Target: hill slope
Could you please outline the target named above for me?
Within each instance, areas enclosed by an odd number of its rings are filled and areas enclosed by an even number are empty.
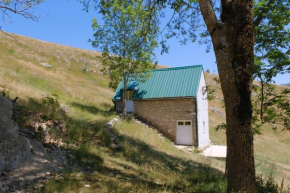
[[[118,124],[114,131],[123,147],[121,151],[116,151],[110,147],[110,138],[104,129],[104,124],[116,115],[113,110],[112,97],[114,92],[108,86],[108,78],[100,73],[101,65],[98,59],[99,53],[45,42],[21,36],[15,35],[16,40],[0,34],[0,91],[5,91],[11,97],[20,96],[19,102],[26,110],[39,112],[45,114],[49,113],[41,101],[46,97],[56,95],[60,104],[68,110],[66,116],[57,114],[56,119],[65,119],[69,127],[64,138],[68,144],[74,144],[75,148],[68,150],[74,153],[75,160],[82,169],[63,173],[60,178],[52,178],[41,188],[41,192],[62,192],[66,191],[81,192],[94,192],[95,188],[100,192],[110,192],[114,191],[125,192],[131,191],[136,192],[175,192],[189,190],[196,192],[208,192],[216,190],[224,191],[225,185],[223,175],[225,161],[205,158],[193,153],[184,152],[175,148],[168,140],[160,137],[156,131],[132,122],[123,121]],[[268,167],[273,165],[277,180],[281,181],[282,177],[290,178],[290,154],[288,150],[290,146],[289,133],[274,133],[269,128],[265,128],[263,135],[255,137],[256,161],[258,172],[268,176]],[[210,138],[214,144],[225,144],[225,135],[223,131],[217,132],[213,131],[214,126],[224,121],[224,115],[222,107],[219,101],[210,101]],[[213,80],[214,75],[207,73],[207,83],[216,86]],[[86,184],[90,184],[91,188],[84,188]],[[219,90],[217,98],[222,98]]]

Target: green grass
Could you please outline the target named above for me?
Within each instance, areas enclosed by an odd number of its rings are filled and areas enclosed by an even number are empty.
[[[123,121],[116,125],[114,132],[117,136],[117,140],[122,144],[122,149],[118,151],[109,147],[110,140],[106,140],[109,136],[103,131],[99,130],[93,139],[85,145],[81,145],[77,150],[71,152],[75,155],[77,162],[86,170],[79,175],[79,172],[72,172],[71,176],[78,176],[78,181],[82,182],[82,185],[71,192],[225,192],[226,185],[223,173],[215,166],[222,163],[215,160],[207,159],[195,154],[189,154],[175,148],[172,143],[159,136],[156,131],[127,121]],[[60,192],[71,181],[64,178],[61,185],[53,179],[42,188],[42,192]],[[85,188],[84,184],[89,184],[91,188]]]

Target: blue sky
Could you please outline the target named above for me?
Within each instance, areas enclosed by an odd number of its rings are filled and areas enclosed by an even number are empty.
[[[99,17],[93,9],[88,12],[88,13],[83,10],[83,5],[76,0],[47,0],[38,6],[34,11],[35,14],[42,17],[39,22],[31,21],[20,16],[12,15],[11,13],[11,22],[5,23],[1,22],[2,29],[5,31],[30,37],[46,41],[70,46],[90,50],[95,50],[88,41],[92,37],[93,31],[91,27],[92,19],[94,17]],[[183,66],[198,64],[203,64],[205,70],[209,68],[211,72],[217,73],[217,69],[213,49],[208,53],[205,52],[207,46],[190,43],[186,45],[180,45],[177,39],[172,39],[168,41],[170,48],[169,53],[160,54],[160,49],[156,50],[157,59],[159,64],[172,67]],[[281,84],[290,82],[290,74],[280,75],[275,78],[276,83]]]

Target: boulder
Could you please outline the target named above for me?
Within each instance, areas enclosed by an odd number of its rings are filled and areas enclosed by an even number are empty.
[[[112,121],[111,121],[107,123],[106,126],[107,129],[112,129],[114,124]]]
[[[113,123],[117,122],[116,123],[119,121],[118,118],[113,118],[112,121]]]
[[[4,157],[2,153],[0,153],[0,172],[4,170],[4,165],[5,161],[4,163]]]
[[[19,128],[16,123],[12,120],[13,110],[13,105],[12,101],[5,97],[0,96],[0,134],[1,132],[0,141],[0,176],[4,170],[7,172],[15,169],[23,163],[30,155],[30,144],[28,140],[19,136]]]
[[[26,160],[30,155],[30,144],[28,140],[23,138],[20,138],[15,144],[15,146],[11,149],[9,153],[6,154],[4,171],[10,171],[15,169],[19,166],[24,162],[26,161]]]

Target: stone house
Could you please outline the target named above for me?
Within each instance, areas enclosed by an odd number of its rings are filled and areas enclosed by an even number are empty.
[[[127,87],[126,108],[128,113],[134,113],[135,116],[158,129],[164,135],[177,144],[182,145],[192,145],[199,148],[202,148],[210,144],[209,136],[208,105],[205,78],[202,65],[196,65],[192,66],[158,69],[152,71],[152,75],[145,82],[135,81],[130,81]],[[123,82],[120,83],[113,98],[116,111],[121,112],[123,108],[121,99],[123,90]]]

